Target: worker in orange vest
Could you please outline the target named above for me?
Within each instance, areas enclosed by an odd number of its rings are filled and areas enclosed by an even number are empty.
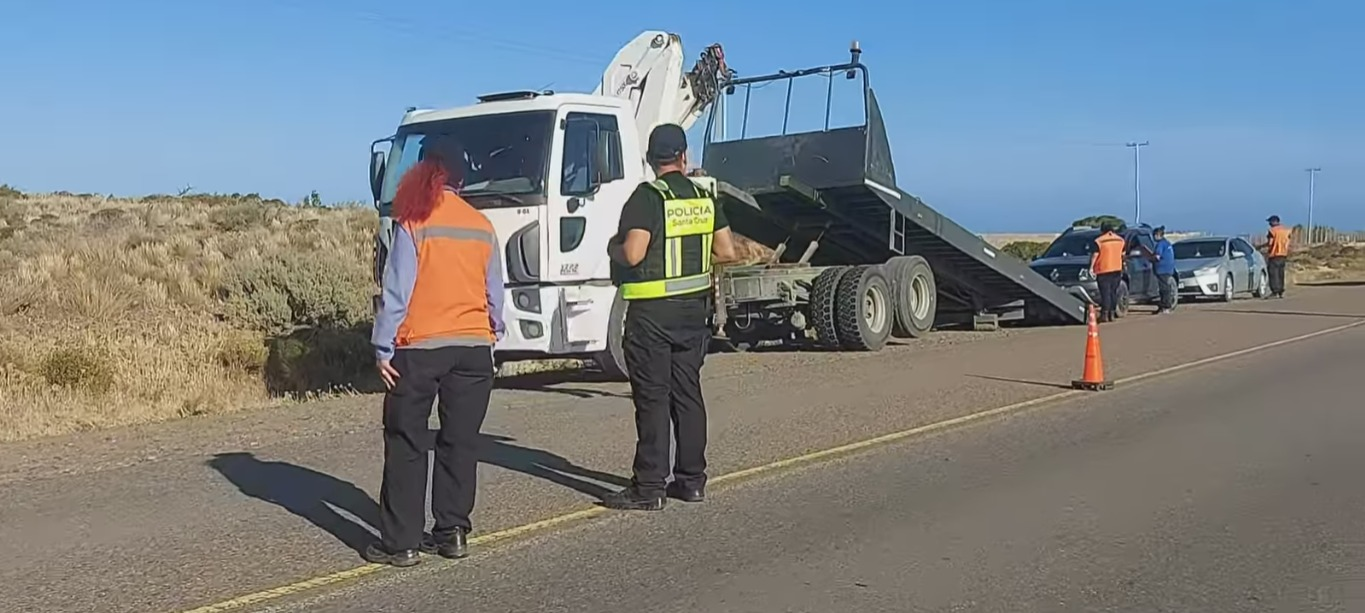
[[[383,275],[380,301],[372,335],[379,374],[388,390],[383,402],[384,467],[380,499],[380,540],[362,552],[369,562],[403,567],[420,563],[419,552],[457,558],[466,556],[471,513],[475,500],[477,452],[495,375],[492,347],[505,331],[501,318],[503,284],[497,239],[489,220],[457,194],[466,168],[461,147],[426,138],[418,161],[400,180],[394,199],[395,232]],[[438,397],[440,429],[435,439],[435,468],[432,472],[431,495],[435,525],[430,535],[423,535],[428,467],[428,419]]]
[[[1119,289],[1122,277],[1124,255],[1125,239],[1117,234],[1113,223],[1105,222],[1101,226],[1101,234],[1095,239],[1096,249],[1092,256],[1090,268],[1096,279],[1099,292],[1100,311],[1099,322],[1112,322],[1117,316]]]
[[[1269,228],[1267,235],[1267,262],[1270,296],[1283,299],[1285,287],[1285,273],[1290,247],[1292,233],[1290,229],[1282,225],[1278,215],[1272,215],[1267,220]]]

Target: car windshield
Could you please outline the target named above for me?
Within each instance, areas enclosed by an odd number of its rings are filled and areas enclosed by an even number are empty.
[[[421,158],[425,149],[432,146],[443,147],[448,143],[463,149],[465,178],[461,195],[477,208],[544,204],[554,115],[551,110],[474,116],[406,125],[398,131],[387,160],[381,195],[381,209],[390,207],[401,176]]]
[[[1186,259],[1198,259],[1220,257],[1226,255],[1226,241],[1181,241],[1173,245],[1174,255],[1177,260]]]
[[[1048,258],[1059,257],[1089,256],[1095,252],[1096,248],[1095,240],[1099,233],[1093,232],[1075,233],[1062,236],[1055,240],[1044,253],[1042,257]]]

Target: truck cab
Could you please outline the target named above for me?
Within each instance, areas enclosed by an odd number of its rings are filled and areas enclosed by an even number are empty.
[[[391,206],[400,177],[420,159],[428,139],[453,139],[464,152],[465,176],[461,196],[490,219],[498,238],[506,285],[504,318],[508,334],[496,347],[500,360],[604,351],[615,289],[610,282],[609,260],[604,246],[615,232],[623,204],[649,171],[633,152],[641,148],[630,103],[626,100],[591,95],[542,92],[512,92],[479,97],[478,104],[447,110],[408,110],[394,135],[375,142],[371,157],[371,186],[382,221],[376,243],[375,274],[379,280],[393,232]]]

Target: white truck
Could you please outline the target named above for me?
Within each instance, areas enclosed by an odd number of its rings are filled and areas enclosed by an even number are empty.
[[[1085,322],[1086,304],[898,188],[882,116],[855,41],[847,63],[740,79],[729,69],[719,44],[707,47],[691,71],[683,71],[684,56],[678,35],[649,30],[621,49],[593,93],[516,92],[481,96],[477,105],[441,110],[408,109],[395,134],[371,146],[371,185],[381,222],[375,253],[375,276],[379,280],[392,233],[391,204],[400,176],[417,161],[424,138],[439,135],[458,139],[468,158],[463,197],[486,214],[504,247],[506,336],[495,348],[496,361],[564,357],[589,358],[614,379],[626,375],[620,342],[626,303],[612,284],[606,245],[616,231],[623,204],[638,184],[654,178],[643,154],[648,133],[662,122],[690,127],[721,97],[745,89],[743,126],[748,126],[750,88],[784,80],[789,84],[782,135],[719,142],[709,124],[702,157],[705,176],[692,179],[718,197],[736,233],[774,250],[767,263],[716,267],[717,326],[736,347],[772,342],[814,345],[843,350],[880,350],[892,334],[914,337],[943,322],[962,321],[993,327],[1000,321],[1025,320],[1078,324]],[[862,77],[865,124],[849,127],[824,130],[787,134],[792,80],[808,76],[828,78],[831,89],[835,76]]]
[[[391,205],[399,178],[418,160],[422,140],[432,135],[453,136],[466,150],[468,169],[462,196],[487,216],[503,244],[506,283],[505,312],[507,335],[495,348],[498,361],[555,357],[589,357],[613,375],[624,374],[619,339],[624,308],[611,281],[606,243],[614,235],[625,200],[640,183],[654,178],[644,156],[647,134],[660,123],[677,123],[687,130],[702,116],[730,75],[720,45],[708,46],[691,72],[684,72],[684,53],[678,35],[651,30],[636,37],[618,52],[592,94],[521,91],[481,96],[475,105],[439,110],[408,108],[393,136],[373,142],[371,149],[371,187],[381,219],[375,259],[375,279],[379,279],[392,235]]]

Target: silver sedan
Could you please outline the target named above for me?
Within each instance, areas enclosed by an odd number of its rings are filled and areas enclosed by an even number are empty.
[[[1201,298],[1208,297],[1230,302],[1237,294],[1248,293],[1259,298],[1268,296],[1268,274],[1265,257],[1245,240],[1237,237],[1215,237],[1202,236],[1184,239],[1173,244],[1181,297]]]

